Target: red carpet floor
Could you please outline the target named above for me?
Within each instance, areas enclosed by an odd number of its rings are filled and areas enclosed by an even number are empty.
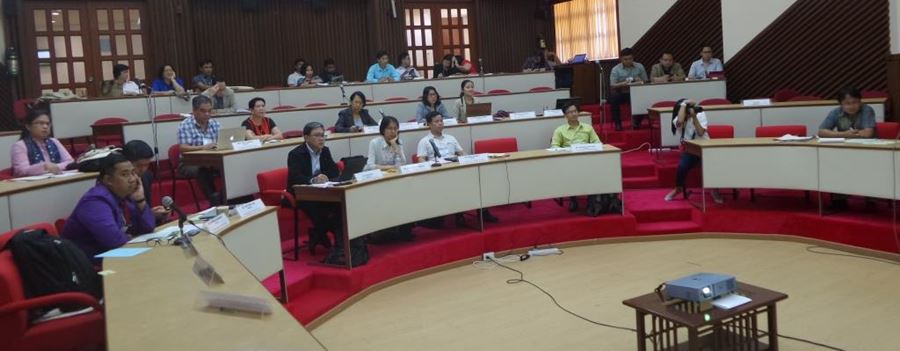
[[[795,235],[890,252],[900,252],[897,235],[898,227],[894,224],[893,203],[877,199],[871,208],[861,199],[851,199],[849,210],[824,216],[818,214],[818,194],[812,193],[810,202],[805,201],[803,192],[758,189],[756,202],[750,202],[749,190],[741,188],[738,199],[732,199],[730,191],[724,191],[726,204],[716,204],[708,197],[706,214],[699,210],[700,196],[697,192],[688,199],[668,202],[662,200],[673,184],[679,156],[678,150],[651,155],[645,146],[642,150],[623,154],[623,174],[625,215],[612,214],[593,218],[584,216],[583,212],[571,213],[551,200],[535,201],[531,209],[521,204],[491,208],[492,213],[501,219],[499,223],[487,224],[483,232],[474,229],[478,218],[467,215],[467,221],[472,228],[458,228],[449,219],[442,230],[415,227],[416,241],[369,246],[370,260],[367,265],[351,270],[323,266],[316,263],[324,258],[325,250],[320,247],[316,255],[311,256],[304,249],[299,261],[284,260],[290,301],[285,307],[305,325],[353,295],[374,284],[434,266],[480,256],[483,252],[502,252],[513,249],[598,238],[698,232],[724,232]],[[607,138],[618,140],[621,148],[636,147],[649,139],[649,132],[643,131],[607,132]],[[280,215],[285,248],[290,246],[289,236],[291,225],[289,212]],[[277,277],[272,277],[263,282],[274,295],[279,295]],[[689,178],[689,187],[700,184],[699,169],[695,169]]]

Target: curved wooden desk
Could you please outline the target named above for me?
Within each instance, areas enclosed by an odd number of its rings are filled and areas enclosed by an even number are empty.
[[[82,195],[95,185],[97,173],[83,173],[61,178],[54,178],[27,182],[19,181],[0,181],[0,231],[8,231],[14,228],[20,228],[30,224],[43,222],[52,223],[59,219],[68,217]]]
[[[815,140],[804,142],[779,142],[769,138],[739,138],[733,139],[695,140],[686,143],[686,152],[701,156],[703,161],[703,188],[765,188],[803,190],[874,197],[888,199],[899,199],[900,177],[900,144],[894,142],[884,145],[876,145],[837,143],[820,143]]]
[[[212,167],[221,171],[224,184],[223,192],[226,199],[230,199],[253,194],[259,191],[255,181],[257,172],[286,167],[287,156],[292,149],[304,141],[301,137],[270,144],[265,144],[262,148],[242,151],[200,151],[185,153],[181,157],[184,164]],[[472,153],[474,140],[490,138],[517,137],[519,150],[531,150],[547,148],[554,129],[565,123],[564,117],[541,117],[537,118],[451,126],[445,127],[445,132],[457,138],[466,153]],[[369,142],[379,134],[349,133],[335,133],[328,136],[326,143],[336,161],[343,157],[354,155],[367,155]],[[410,161],[420,139],[429,133],[427,128],[421,127],[413,130],[405,130],[400,133],[404,146],[404,151]],[[584,113],[578,118],[586,122],[590,122],[590,114]]]
[[[324,350],[259,282],[252,264],[240,248],[249,249],[251,245],[239,242],[249,238],[272,237],[278,239],[274,207],[268,207],[265,211],[241,220],[233,219],[233,223],[220,234],[228,248],[207,234],[199,234],[193,239],[197,251],[223,278],[224,284],[208,287],[191,271],[195,258],[186,256],[179,246],[161,246],[134,257],[122,259],[105,259],[102,266],[109,272],[104,278],[108,350],[246,350],[256,349],[275,350]],[[202,290],[240,294],[265,299],[273,310],[272,315],[257,315],[225,312],[199,307],[195,299]],[[261,248],[254,249],[254,256],[266,256],[281,261],[280,245],[267,251]],[[260,226],[272,226],[269,231],[259,232]],[[145,244],[134,244],[135,248]]]
[[[418,173],[407,174],[387,173],[383,179],[343,186],[326,188],[308,186],[294,186],[294,192],[298,201],[341,202],[343,210],[345,241],[387,228],[430,218],[482,208],[536,200],[590,194],[622,193],[621,150],[605,144],[603,151],[573,153],[566,151],[533,150],[513,153],[507,158],[492,159],[487,162],[467,165],[447,164]]]

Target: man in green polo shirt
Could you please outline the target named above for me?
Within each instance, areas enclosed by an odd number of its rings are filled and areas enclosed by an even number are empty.
[[[578,105],[569,103],[563,106],[563,109],[567,123],[555,129],[551,141],[551,147],[556,148],[564,148],[569,147],[573,144],[587,144],[600,143],[600,139],[592,126],[586,123],[581,123],[578,119],[579,114]],[[578,210],[578,202],[575,196],[570,197],[569,211],[574,212]]]

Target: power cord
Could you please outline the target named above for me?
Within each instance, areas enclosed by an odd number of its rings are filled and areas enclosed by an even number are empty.
[[[637,332],[636,329],[598,322],[580,315],[560,305],[554,296],[539,286],[534,283],[524,279],[524,273],[520,271],[505,265],[496,260],[488,258],[489,260],[499,266],[518,274],[520,278],[508,279],[505,283],[513,285],[511,284],[525,283],[532,286],[550,298],[553,303],[560,309],[569,314],[585,321],[589,323],[609,328],[634,332]]]
[[[623,154],[641,150],[642,149],[646,146],[648,149],[653,146],[648,142],[645,142],[635,148],[620,152]]]
[[[900,262],[895,261],[881,258],[850,254],[834,252],[821,251],[817,249],[830,249],[828,248],[816,245],[813,245],[806,247],[806,251],[816,254],[826,255],[847,257],[863,259],[883,263],[895,265],[900,265]]]

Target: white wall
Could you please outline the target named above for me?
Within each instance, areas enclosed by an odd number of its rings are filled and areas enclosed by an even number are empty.
[[[677,0],[623,0],[618,2],[620,39],[621,48],[630,47],[634,45],[659,19]]]
[[[721,0],[723,29],[723,55],[726,61],[730,59],[795,2],[795,0]]]
[[[890,0],[890,11],[891,21],[890,25],[891,35],[891,54],[900,54],[900,0]]]

